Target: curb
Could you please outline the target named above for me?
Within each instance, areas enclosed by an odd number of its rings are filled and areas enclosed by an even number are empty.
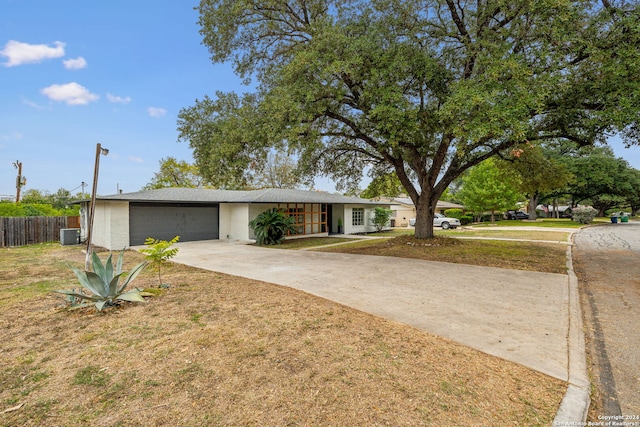
[[[567,248],[567,259],[569,302],[569,306],[568,357],[568,387],[552,425],[554,426],[585,425],[590,404],[590,389],[591,385],[588,374],[586,358],[586,348],[578,289],[578,280],[573,268],[572,257],[572,248],[574,240],[574,232],[570,237],[571,243]]]

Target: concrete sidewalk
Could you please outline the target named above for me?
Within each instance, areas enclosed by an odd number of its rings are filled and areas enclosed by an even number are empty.
[[[223,241],[202,241],[175,244],[180,250],[174,261],[196,267],[292,287],[373,314],[413,326],[498,357],[512,361],[565,381],[569,381],[569,350],[570,298],[569,277],[565,275],[396,258],[275,249]]]

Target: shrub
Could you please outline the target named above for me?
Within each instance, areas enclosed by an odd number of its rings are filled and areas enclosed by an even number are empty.
[[[444,211],[444,215],[448,217],[453,218],[461,219],[464,215],[463,210],[458,208],[450,208],[452,209],[447,209]]]
[[[480,217],[480,222],[492,222],[492,215],[490,214],[482,214]],[[494,216],[494,221],[498,221],[503,218],[502,217],[500,213],[496,213]]]
[[[112,261],[112,253],[107,259],[104,266],[96,253],[92,253],[93,272],[89,271],[84,271],[71,267],[82,286],[89,294],[74,289],[68,290],[59,290],[53,291],[66,295],[72,309],[86,307],[93,304],[99,312],[107,306],[116,305],[118,301],[146,302],[138,288],[125,292],[125,287],[133,281],[145,266],[146,262],[140,263],[131,270],[128,275],[122,271],[124,249],[119,256],[115,270]],[[120,284],[120,279],[126,275],[124,282]]]
[[[294,217],[285,215],[276,208],[273,208],[258,215],[256,218],[248,223],[253,230],[256,238],[257,245],[271,245],[280,244],[284,237],[289,233],[293,234],[297,233]]]
[[[380,207],[376,207],[374,213],[372,220],[372,222],[378,232],[382,231],[388,223],[393,211],[389,209],[387,209]]]
[[[595,208],[591,207],[581,206],[573,209],[572,220],[583,224],[587,224],[591,223],[596,216],[598,212]]]
[[[473,222],[474,217],[471,215],[463,215],[458,219],[460,219],[461,225],[467,225]]]
[[[178,253],[179,249],[177,248],[170,248],[173,244],[179,241],[179,236],[176,236],[169,241],[163,240],[159,240],[149,237],[144,242],[147,248],[139,250],[141,253],[146,254],[145,258],[150,262],[153,267],[157,269],[159,281],[159,287],[163,287],[161,276],[161,266],[166,263]]]

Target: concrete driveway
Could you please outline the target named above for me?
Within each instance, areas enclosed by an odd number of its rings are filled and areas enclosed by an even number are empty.
[[[569,380],[569,360],[570,288],[568,275],[533,272],[397,258],[263,248],[235,242],[220,241],[181,242],[175,245],[180,251],[173,261],[200,268],[245,277],[295,288],[376,315],[410,325],[498,357],[512,361],[565,381]]]

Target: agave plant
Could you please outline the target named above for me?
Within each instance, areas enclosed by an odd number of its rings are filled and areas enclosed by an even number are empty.
[[[110,254],[104,264],[94,251],[92,255],[93,271],[84,271],[71,267],[83,288],[91,294],[74,289],[68,290],[56,290],[55,292],[67,295],[67,300],[72,302],[71,309],[94,305],[99,311],[108,306],[114,305],[118,300],[123,301],[143,302],[145,301],[139,289],[133,289],[125,292],[124,290],[146,266],[146,262],[141,263],[134,267],[128,274],[122,271],[124,249],[119,255],[115,269],[112,262],[112,254]],[[124,280],[120,283],[124,275]]]

